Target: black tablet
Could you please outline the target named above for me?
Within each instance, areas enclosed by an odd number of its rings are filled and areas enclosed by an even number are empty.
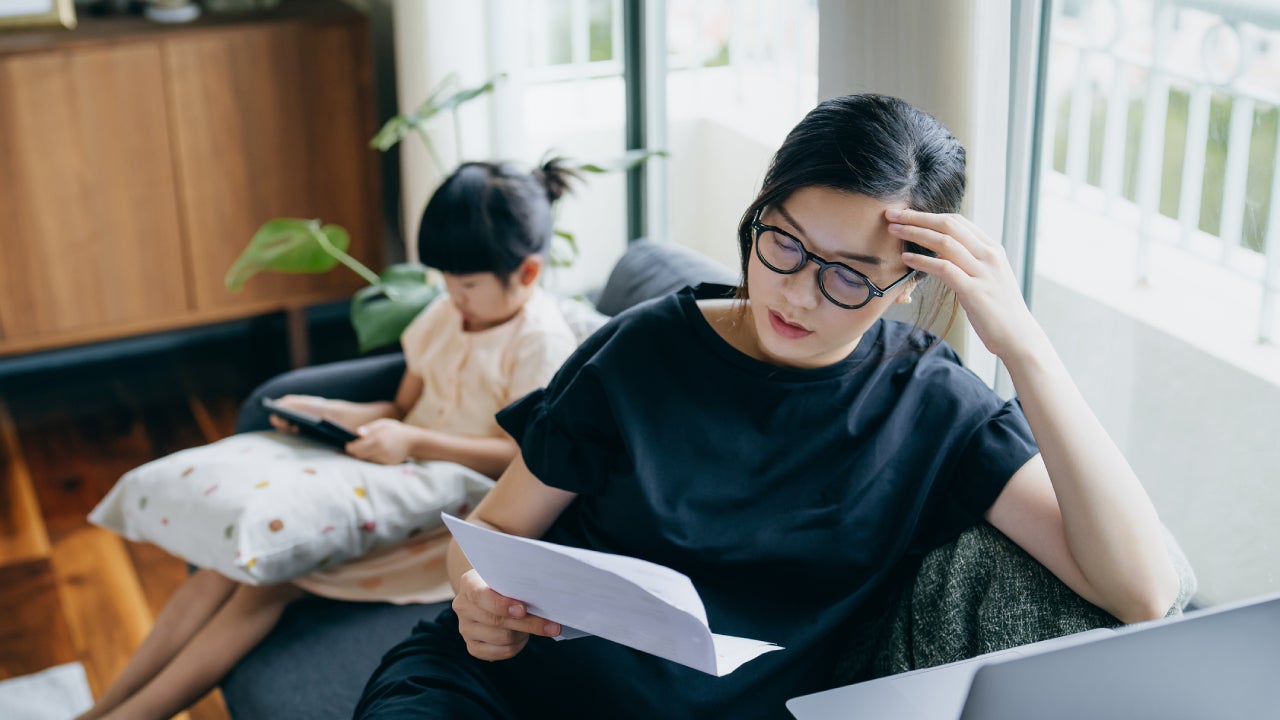
[[[357,434],[347,428],[320,417],[288,408],[281,405],[274,400],[267,398],[262,398],[262,405],[269,413],[279,416],[298,427],[300,434],[341,449],[348,443],[358,438]]]

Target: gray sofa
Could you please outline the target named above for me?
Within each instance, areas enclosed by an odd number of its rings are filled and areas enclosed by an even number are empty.
[[[833,668],[832,683],[846,683],[920,667],[926,667],[1073,632],[1118,624],[1115,619],[1077,597],[1041,566],[989,526],[980,526],[927,556],[920,565],[901,568],[907,580],[900,595],[889,599],[861,625],[849,629],[847,659]],[[226,676],[221,686],[231,715],[238,720],[349,718],[366,680],[386,649],[406,637],[415,623],[439,613],[447,604],[419,606],[342,602],[308,596],[290,606],[273,632]],[[692,251],[677,246],[641,241],[632,244],[613,270],[595,305],[608,316],[635,304],[702,281],[736,283],[736,273]],[[297,370],[274,378],[255,390],[242,406],[237,431],[252,431],[269,427],[259,399],[291,393],[307,393],[363,401],[392,398],[404,368],[403,357],[393,354]],[[1181,595],[1170,613],[1180,612],[1195,590],[1194,576],[1173,540],[1169,546],[1184,582]]]

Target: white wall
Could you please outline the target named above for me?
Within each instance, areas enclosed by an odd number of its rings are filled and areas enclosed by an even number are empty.
[[[774,148],[709,118],[671,121],[668,129],[671,157],[669,163],[669,239],[697,250],[734,269],[740,267],[737,240],[737,222],[758,191]]]

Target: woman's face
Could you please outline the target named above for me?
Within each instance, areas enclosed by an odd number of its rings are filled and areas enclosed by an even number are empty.
[[[808,368],[827,366],[846,358],[856,347],[863,334],[894,301],[909,293],[914,284],[910,279],[858,309],[847,309],[836,306],[823,295],[817,283],[819,266],[812,261],[793,274],[780,274],[761,263],[754,244],[746,271],[755,344],[764,360],[785,366]],[[902,241],[889,234],[885,211],[891,208],[906,208],[906,203],[888,203],[872,198],[821,187],[807,187],[796,191],[778,206],[766,208],[760,222],[779,228],[799,239],[809,252],[831,262],[841,262],[869,277],[879,287],[886,287],[909,271],[901,259]]]

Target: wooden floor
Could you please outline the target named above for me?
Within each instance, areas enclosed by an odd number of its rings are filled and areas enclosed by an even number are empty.
[[[233,431],[238,402],[258,383],[283,368],[263,360],[241,337],[93,364],[0,378],[0,679],[32,673],[54,665],[76,661],[83,663],[95,698],[110,683],[148,631],[156,614],[187,575],[185,564],[153,546],[132,543],[86,522],[86,515],[125,471],[171,452],[225,437]],[[216,690],[186,714],[194,720],[226,719],[227,710]]]

